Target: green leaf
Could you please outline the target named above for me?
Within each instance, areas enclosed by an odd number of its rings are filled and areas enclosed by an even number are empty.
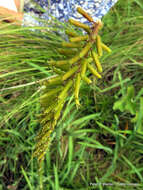
[[[124,99],[123,99],[116,101],[113,106],[113,110],[117,110],[118,109],[122,112],[123,112],[125,108],[124,103],[125,105]]]
[[[135,126],[138,133],[143,134],[143,98],[140,98],[140,107],[139,111],[137,115],[136,126]]]
[[[115,110],[119,109],[121,112],[128,111],[133,115],[135,115],[136,111],[136,104],[133,100],[133,99],[135,95],[135,91],[134,93],[135,89],[134,91],[134,86],[130,86],[127,88],[127,92],[125,96],[124,96],[120,99],[114,103],[113,110]]]

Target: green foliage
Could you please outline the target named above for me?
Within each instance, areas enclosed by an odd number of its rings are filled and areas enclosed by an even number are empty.
[[[139,133],[143,134],[143,116],[142,112],[143,108],[143,96],[142,98],[143,93],[143,89],[142,87],[136,96],[135,95],[135,91],[134,86],[128,86],[126,92],[122,94],[122,98],[115,102],[113,108],[115,110],[119,109],[122,112],[128,111],[130,114],[134,116],[135,117],[131,120],[134,124],[135,122],[135,131],[137,131]]]
[[[133,86],[129,86],[127,89],[127,90],[126,94],[123,94],[123,97],[119,100],[115,102],[113,108],[114,110],[118,109],[123,112],[123,111],[127,111],[126,110],[130,112],[130,113],[134,115],[136,111],[136,106],[134,102],[134,96],[135,96],[134,92],[134,88]]]

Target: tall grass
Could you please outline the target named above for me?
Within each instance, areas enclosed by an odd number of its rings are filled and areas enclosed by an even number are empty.
[[[32,31],[29,27],[21,28],[8,24],[4,24],[0,26],[0,118],[0,189],[41,189],[45,190],[96,189],[120,190],[121,189],[141,190],[143,185],[143,142],[142,103],[141,99],[143,96],[143,58],[142,54],[143,50],[143,4],[141,0],[134,0],[126,1],[120,0],[103,19],[104,27],[101,32],[103,41],[111,47],[112,51],[110,55],[105,54],[102,60],[104,70],[102,80],[95,81],[92,86],[83,85],[81,91],[81,100],[82,106],[80,110],[76,110],[73,97],[69,97],[61,118],[55,131],[52,137],[53,139],[50,150],[46,155],[45,161],[43,165],[43,171],[39,173],[36,159],[31,156],[35,146],[35,136],[41,127],[38,121],[38,117],[41,111],[39,100],[39,96],[41,91],[40,81],[44,80],[55,73],[48,66],[46,61],[52,58],[57,59],[61,56],[56,53],[55,49],[64,38],[63,34],[60,35],[56,32],[50,32],[53,30],[59,30],[60,23],[56,21],[56,25],[47,32],[47,27],[36,27]],[[123,103],[122,98],[128,95],[127,90],[129,86],[134,86],[134,95]],[[131,110],[132,106],[138,111],[137,121],[131,122],[135,116]],[[69,26],[65,22],[60,29],[64,31]],[[116,101],[120,103],[118,108],[114,109]],[[140,125],[140,131],[136,129]]]

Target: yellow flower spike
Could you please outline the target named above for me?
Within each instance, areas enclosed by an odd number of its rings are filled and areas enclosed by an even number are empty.
[[[101,42],[100,36],[98,36],[98,32],[102,26],[102,22],[99,21],[95,23],[91,17],[86,11],[79,7],[77,11],[90,22],[94,25],[90,28],[89,26],[75,20],[69,18],[69,22],[75,26],[85,30],[88,35],[82,36],[78,33],[72,29],[65,32],[69,38],[69,42],[65,41],[61,42],[60,46],[56,47],[60,49],[57,50],[58,55],[67,57],[67,60],[49,61],[47,62],[50,69],[54,71],[59,75],[50,81],[48,81],[44,87],[48,88],[42,89],[42,93],[40,101],[43,109],[41,119],[43,126],[37,137],[37,142],[36,149],[34,154],[38,159],[39,163],[42,165],[43,160],[47,150],[48,150],[51,143],[51,136],[58,121],[61,115],[62,110],[65,104],[67,98],[69,94],[74,93],[75,102],[78,109],[79,105],[80,107],[79,96],[81,80],[89,85],[93,82],[90,78],[86,77],[86,72],[87,68],[96,78],[101,78],[100,72],[102,72],[102,67],[100,63],[99,58],[102,54],[102,49],[111,52],[110,48]],[[96,41],[96,44],[99,56],[92,50],[92,46]],[[97,70],[91,65],[94,60]]]
[[[66,92],[63,97],[63,98],[58,100],[58,104],[57,105],[54,109],[55,112],[58,110],[61,104],[65,104],[64,103],[68,95],[68,92]]]
[[[71,64],[72,66],[72,64],[77,62],[78,61],[87,54],[91,47],[92,47],[93,43],[92,42],[88,42],[85,46],[80,52],[80,53],[69,60],[69,64]]]
[[[79,99],[79,94],[80,86],[81,78],[80,73],[78,73],[76,78],[75,85],[74,93],[75,95],[75,100],[77,108],[80,106]]]
[[[81,106],[80,101],[79,103],[79,99],[75,98],[75,101],[77,109]]]
[[[62,102],[60,105],[59,103],[58,109],[57,109],[55,114],[54,115],[54,121],[57,121],[59,118],[61,114],[62,109],[64,105]]]
[[[98,78],[102,78],[100,74],[95,70],[93,66],[91,66],[88,62],[87,66],[89,70],[90,70],[92,74]]]
[[[63,98],[58,101],[58,105],[55,107],[54,112],[55,112],[54,116],[54,120],[57,121],[59,118],[61,114],[62,109],[64,105],[64,101],[65,102],[68,95],[68,93],[66,92],[63,97]]]
[[[62,47],[66,47],[73,48],[83,47],[83,44],[79,43],[72,43],[66,42],[62,42],[61,46],[62,44]]]
[[[43,118],[40,122],[42,125],[47,123],[47,122],[51,120],[51,117],[53,113],[51,111],[47,116]]]
[[[92,57],[88,58],[82,61],[81,64],[81,77],[84,77],[86,72],[87,67],[87,63],[90,63],[94,60],[91,58]]]
[[[56,65],[64,65],[68,63],[68,60],[59,60],[61,61],[56,61]]]
[[[46,153],[47,152],[42,152],[38,157],[38,162],[41,163],[42,163],[43,159],[44,161],[44,157]]]
[[[47,86],[52,85],[61,84],[62,82],[62,77],[61,76],[57,76],[55,77],[54,77],[46,81],[44,81],[44,85]]]
[[[92,42],[88,42],[84,48],[83,48],[79,54],[80,59],[81,58],[85,56],[91,48],[93,44]]]
[[[40,99],[47,98],[56,94],[64,88],[60,86],[61,87],[58,87],[54,89],[51,90],[45,94],[40,97]]]
[[[64,55],[67,56],[75,55],[76,52],[78,52],[74,49],[65,49],[59,48],[58,51],[59,53]]]
[[[70,43],[71,42],[75,42],[84,41],[89,39],[89,35],[83,35],[85,36],[81,36],[73,37],[69,38]]]
[[[90,57],[86,59],[87,63],[89,63],[93,62],[93,58],[92,57]],[[89,55],[91,56],[91,54]]]
[[[68,64],[68,60],[62,60],[58,61],[53,61],[47,62],[51,65],[56,66],[60,66]]]
[[[84,80],[87,84],[91,84],[92,82],[88,77],[84,76],[82,78],[83,82]]]
[[[94,22],[93,18],[85,11],[80,7],[77,7],[77,11],[90,22]]]
[[[65,95],[72,86],[73,85],[73,81],[71,80],[69,80],[65,86],[60,94],[59,93],[58,100],[59,100],[63,99]]]
[[[99,30],[101,30],[102,29],[104,24],[103,23],[100,19],[98,21],[97,19],[98,29]]]
[[[54,60],[48,62],[48,63],[53,66],[60,68],[62,70],[67,71],[69,68],[68,60],[52,61]]]
[[[54,67],[52,68],[55,73],[59,75],[63,75],[65,72],[60,69]]]
[[[91,38],[94,42],[96,40],[97,36],[97,34],[96,33],[92,33],[91,36]]]
[[[109,53],[113,52],[112,51],[108,46],[103,43],[101,43],[102,48],[108,52]]]
[[[91,53],[94,61],[97,68],[98,72],[102,72],[103,70],[100,62],[98,58],[98,56],[92,49]]]
[[[64,65],[68,63],[68,61],[67,60],[63,60],[57,61],[52,60],[48,62],[49,64],[54,65]]]
[[[69,70],[70,66],[67,64],[63,65],[56,65],[56,67],[57,67],[65,72]]]
[[[103,55],[101,43],[101,39],[99,35],[97,35],[96,40],[97,51],[99,56],[99,57]]]
[[[81,77],[83,78],[85,75],[87,67],[87,63],[85,59],[82,63],[81,70]]]
[[[91,30],[89,26],[80,22],[73,19],[69,19],[69,22],[73,25],[74,25],[83,29],[87,32],[90,33]]]
[[[63,81],[68,79],[69,78],[77,71],[79,67],[77,65],[72,68],[67,72],[63,75],[62,79]]]
[[[36,149],[35,153],[34,151],[34,156],[40,157],[38,156],[40,156],[43,151],[44,153],[44,146],[42,146],[45,142],[45,137],[47,140],[47,133],[45,133],[45,135],[44,133],[42,137],[41,135],[40,142],[40,144],[38,140],[40,139],[35,139],[37,140]],[[42,147],[42,151],[41,149]],[[49,134],[49,131],[48,132]]]
[[[46,147],[48,143],[50,145],[48,141],[50,141],[50,136],[54,129],[49,130],[51,129],[48,129],[48,131],[46,131],[40,139],[41,141],[41,143],[37,143],[36,146],[37,144],[37,149],[35,153],[34,151],[34,156],[36,154],[41,155],[41,152],[42,154],[45,150],[46,149],[50,146]],[[45,124],[45,126],[50,124],[48,123],[49,124]],[[54,128],[56,126],[52,127]]]
[[[36,143],[38,144],[36,144],[39,149],[39,145],[40,147],[42,145],[44,140],[48,137],[49,137],[52,131],[51,125],[53,124],[49,121],[48,123],[47,123],[43,126],[44,130],[43,132],[43,128],[41,132],[40,130],[40,135],[39,133],[36,140],[38,141],[39,139],[43,140]]]
[[[67,30],[65,32],[68,36],[73,37],[79,36],[78,35],[76,32]]]
[[[98,22],[94,22],[93,27],[93,29],[91,33],[90,34],[91,39],[94,41],[96,40],[98,33],[98,31],[102,28],[103,24],[101,21],[101,20],[96,21]]]
[[[53,104],[47,108],[44,112],[44,114],[48,114],[49,112],[53,112],[51,111],[55,108],[55,104]]]
[[[52,121],[49,122],[44,125],[42,129],[37,136],[36,141],[37,141],[36,146],[36,148],[33,154],[34,158],[36,156],[40,164],[44,159],[44,157],[47,151],[48,150],[51,143],[51,137],[50,137],[52,132],[53,132],[55,125],[53,125],[53,120],[51,119]]]
[[[75,63],[80,60],[79,54],[77,55],[76,55],[72,58],[69,60],[69,64],[71,65]]]

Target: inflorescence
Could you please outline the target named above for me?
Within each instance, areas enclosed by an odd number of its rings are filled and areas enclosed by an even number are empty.
[[[57,51],[67,59],[61,60],[52,60],[48,61],[49,66],[51,66],[53,70],[57,75],[54,77],[44,82],[45,90],[44,88],[43,93],[40,98],[43,109],[43,113],[41,115],[41,119],[40,121],[43,126],[42,130],[38,133],[37,140],[36,149],[34,154],[38,159],[41,164],[47,151],[50,145],[52,132],[53,132],[58,120],[60,117],[67,98],[70,94],[74,94],[75,102],[78,109],[80,105],[79,96],[81,81],[83,81],[88,84],[92,84],[92,80],[87,76],[87,71],[88,71],[97,78],[101,79],[102,78],[101,74],[103,70],[100,62],[100,58],[103,54],[103,50],[104,50],[110,53],[111,52],[110,48],[105,45],[101,40],[101,38],[97,32],[102,28],[102,21],[95,22],[90,15],[85,12],[82,8],[78,7],[77,10],[80,14],[88,20],[92,25],[91,27],[78,21],[69,18],[69,23],[85,31],[84,34],[79,36],[77,32],[73,31],[66,31],[69,41],[62,42],[61,47]]]

